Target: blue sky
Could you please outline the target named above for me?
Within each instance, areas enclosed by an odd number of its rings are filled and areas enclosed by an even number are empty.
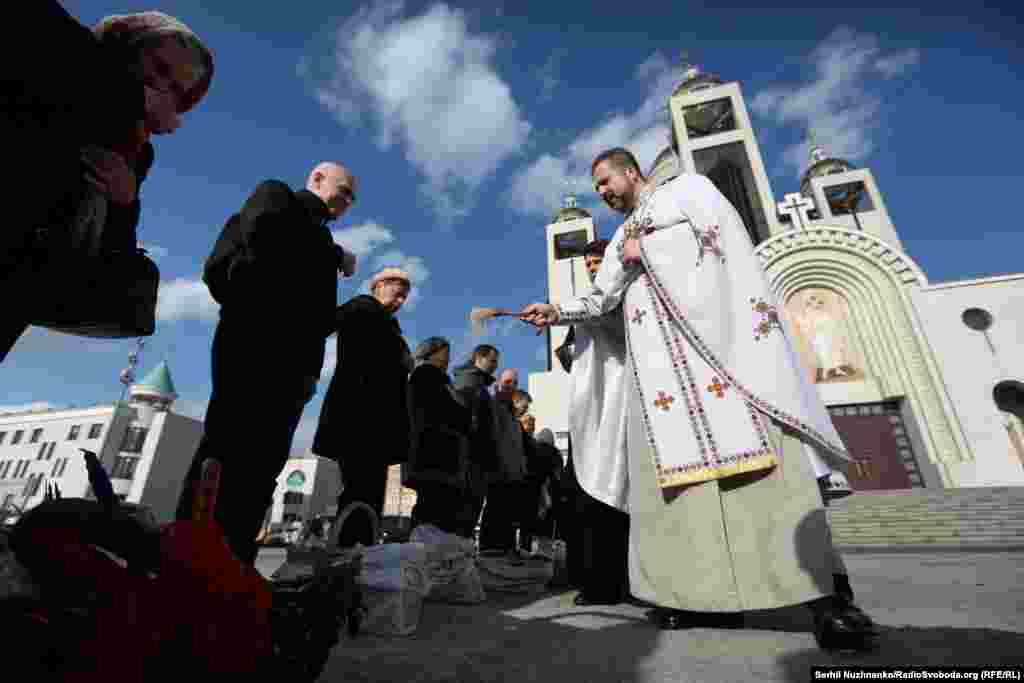
[[[139,239],[157,255],[163,278],[157,334],[148,341],[140,372],[167,358],[180,395],[176,409],[201,418],[209,395],[209,350],[218,311],[199,280],[201,266],[224,222],[258,182],[271,176],[300,187],[314,162],[334,158],[354,169],[361,182],[359,203],[334,227],[337,240],[360,253],[360,273],[339,284],[339,302],[356,295],[379,264],[405,264],[416,280],[415,297],[398,317],[411,344],[436,333],[452,339],[457,361],[479,340],[469,336],[467,314],[474,305],[514,307],[546,297],[544,226],[557,208],[565,179],[585,180],[590,156],[606,143],[629,145],[646,168],[667,142],[667,115],[658,111],[680,78],[681,55],[743,88],[776,198],[796,190],[806,157],[803,135],[813,125],[826,151],[872,169],[906,249],[934,282],[1020,272],[1024,238],[1013,199],[1024,181],[1020,28],[1015,12],[989,3],[963,18],[953,9],[750,9],[741,5],[659,2],[640,5],[570,2],[516,2],[504,6],[434,3],[215,3],[184,0],[159,5],[191,26],[215,51],[217,71],[210,93],[175,135],[156,140],[157,161],[144,189]],[[0,411],[37,403],[85,405],[117,399],[121,388],[117,379],[134,342],[84,340],[34,329],[23,337],[0,370]],[[503,350],[502,365],[526,373],[544,370],[543,338],[514,323],[498,327],[486,338]],[[151,3],[66,0],[68,12],[90,25],[108,14],[153,9]],[[330,373],[329,365],[296,437],[295,450],[308,447]],[[606,209],[594,210],[599,235],[609,237],[618,224]],[[580,202],[593,207],[596,198],[583,183]]]

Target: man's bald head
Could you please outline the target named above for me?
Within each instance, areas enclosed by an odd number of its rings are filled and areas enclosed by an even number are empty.
[[[337,219],[354,204],[356,199],[357,181],[355,176],[341,164],[334,162],[321,162],[311,172],[307,182],[307,189],[321,199],[327,206],[331,219]]]
[[[518,372],[513,369],[506,369],[500,375],[495,388],[495,397],[500,400],[507,401],[511,401],[515,392],[518,387]]]

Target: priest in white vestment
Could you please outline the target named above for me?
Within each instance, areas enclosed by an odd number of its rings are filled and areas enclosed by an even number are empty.
[[[734,614],[806,603],[815,611],[815,634],[822,647],[861,647],[875,630],[869,618],[851,604],[834,598],[836,567],[830,531],[805,444],[833,463],[851,460],[820,399],[802,369],[785,322],[737,211],[706,177],[686,173],[655,189],[648,185],[631,153],[618,147],[598,155],[591,169],[597,192],[611,208],[627,216],[613,237],[591,294],[553,304],[526,306],[520,317],[536,325],[581,323],[610,314],[623,317],[627,346],[626,371],[588,390],[607,403],[609,395],[623,397],[626,456],[620,465],[613,450],[608,460],[618,471],[601,479],[612,485],[608,499],[626,503],[630,514],[629,579],[632,595],[662,607],[662,624],[668,628],[701,624],[698,613]]]
[[[576,506],[582,564],[581,590],[573,602],[578,606],[619,603],[630,600],[628,577],[628,518],[626,452],[626,397],[622,392],[602,390],[621,383],[626,371],[626,341],[621,314],[611,314],[572,327],[573,340],[569,364],[569,430],[573,446],[572,457],[575,476],[585,494]],[[594,240],[583,249],[587,273],[593,283],[608,246],[608,240]]]

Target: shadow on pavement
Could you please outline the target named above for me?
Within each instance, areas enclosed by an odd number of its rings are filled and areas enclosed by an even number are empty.
[[[985,628],[913,627],[897,627],[879,626],[882,630],[876,651],[859,654],[830,653],[815,649],[789,653],[779,657],[779,663],[786,676],[785,680],[794,683],[805,683],[810,680],[810,667],[815,666],[981,666],[987,667],[1024,665],[1024,634]]]
[[[644,676],[640,668],[656,647],[660,632],[645,618],[643,609],[627,616],[598,608],[571,608],[575,592],[534,596],[493,595],[482,605],[456,605],[425,603],[417,633],[410,637],[389,637],[364,634],[353,640],[346,637],[335,649],[321,681],[379,681],[472,683],[478,681],[548,681],[562,683],[581,681],[628,683],[651,679],[653,671]]]

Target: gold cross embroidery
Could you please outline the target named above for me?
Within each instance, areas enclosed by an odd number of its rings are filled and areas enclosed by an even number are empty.
[[[719,398],[723,398],[726,389],[729,387],[729,383],[722,383],[718,377],[716,376],[711,384],[707,388],[708,391],[714,393]]]
[[[655,406],[667,412],[675,399],[670,395],[665,394],[663,391],[658,391],[658,398],[654,402]]]

